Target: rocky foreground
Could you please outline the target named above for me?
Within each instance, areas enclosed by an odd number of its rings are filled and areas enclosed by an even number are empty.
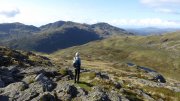
[[[127,68],[126,70],[115,71],[111,72],[105,71],[89,68],[82,68],[80,81],[77,85],[73,81],[74,73],[74,68],[70,66],[57,66],[49,61],[47,58],[36,55],[32,53],[28,55],[19,51],[12,51],[9,49],[1,48],[0,55],[1,62],[0,73],[0,101],[144,101],[180,101],[180,82],[172,80],[168,80],[158,73],[153,71],[149,71],[144,70],[138,66],[130,64],[126,64]],[[8,51],[12,54],[7,53]],[[20,55],[22,57],[17,57]]]

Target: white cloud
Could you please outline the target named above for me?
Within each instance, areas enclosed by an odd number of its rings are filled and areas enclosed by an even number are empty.
[[[159,8],[154,11],[165,13],[176,14],[180,14],[180,12],[172,10],[173,9],[163,8]]]
[[[10,18],[13,17],[15,17],[18,13],[19,15],[20,11],[17,7],[11,6],[0,6],[0,15],[3,16]]]
[[[159,18],[148,18],[144,19],[122,19],[114,20],[107,22],[113,25],[120,26],[135,26],[144,27],[148,26],[146,27],[150,26],[163,27],[175,27],[180,26],[180,22],[178,21],[163,20]]]
[[[156,11],[164,13],[175,14],[180,14],[180,5],[179,7],[180,3],[180,0],[140,0],[141,3],[147,6],[151,7]]]
[[[140,0],[141,2],[142,3],[147,5],[154,6],[167,5],[175,5],[180,4],[180,0]]]
[[[156,10],[159,12],[170,13],[172,13],[174,12],[170,9],[164,8],[160,8]]]
[[[0,23],[5,23],[18,22],[15,20],[17,17],[17,15],[20,15],[20,11],[17,6],[5,3],[2,1],[1,0],[0,7]]]
[[[0,11],[0,15],[3,15],[7,17],[14,17],[18,14],[20,13],[19,9],[14,9],[10,10],[4,10]]]

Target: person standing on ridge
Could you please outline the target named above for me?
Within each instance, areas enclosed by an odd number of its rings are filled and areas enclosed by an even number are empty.
[[[81,60],[78,52],[77,51],[73,60],[73,66],[75,69],[75,76],[74,80],[76,80],[73,82],[78,83],[79,83],[80,74]]]

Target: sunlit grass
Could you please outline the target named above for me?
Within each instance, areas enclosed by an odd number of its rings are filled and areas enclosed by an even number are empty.
[[[165,77],[174,79],[179,80],[180,80],[180,62],[179,64],[180,59],[179,55],[180,53],[175,52],[172,50],[170,51],[166,49],[163,45],[169,42],[168,46],[174,45],[179,43],[180,35],[177,35],[177,33],[174,34],[161,36],[146,36],[148,37],[142,36],[137,36],[119,37],[119,36],[106,39],[105,40],[92,42],[87,44],[75,47],[69,48],[64,50],[58,51],[53,54],[54,57],[61,57],[64,59],[72,59],[76,51],[79,51],[82,59],[83,60],[91,61],[87,67],[94,67],[95,69],[96,64],[100,65],[98,66],[100,67],[96,67],[101,69],[104,68],[108,68],[110,63],[120,63],[124,62],[124,63],[128,62],[132,62],[137,64],[138,65],[145,66],[155,70],[164,75]],[[165,39],[170,39],[166,42],[163,42],[163,40],[167,40]],[[88,62],[85,63],[83,62],[86,66]],[[98,62],[96,61],[101,62],[103,62],[101,63],[97,63]],[[103,64],[104,61],[107,64]]]
[[[166,88],[162,88],[154,87],[145,86],[143,89],[147,92],[151,94],[156,100],[160,98],[162,98],[167,101],[179,101],[180,99],[180,92],[175,92]]]

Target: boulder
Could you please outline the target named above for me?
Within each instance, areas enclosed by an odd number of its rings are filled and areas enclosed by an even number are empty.
[[[72,70],[68,69],[67,74],[68,74],[70,79],[72,80],[74,77]]]
[[[2,76],[1,78],[2,80],[5,84],[5,86],[15,82],[17,81],[12,77],[14,76]]]
[[[112,92],[108,94],[109,97],[111,101],[122,101],[121,98],[122,97],[118,94],[114,92]]]
[[[56,86],[56,85],[53,81],[49,79],[42,73],[38,75],[35,79],[35,81],[37,81],[43,86],[43,90],[44,92],[47,91],[52,91]]]
[[[60,99],[64,101],[68,101],[72,99],[73,98],[77,97],[77,96],[79,92],[78,92],[76,87],[72,84],[68,84],[70,83],[63,81],[65,82],[60,82],[58,83],[56,89],[55,87],[56,94],[59,100]]]
[[[148,72],[148,74],[153,78],[151,79],[157,82],[164,83],[166,83],[166,79],[160,74],[156,72]]]
[[[147,80],[143,79],[137,79],[136,81],[145,85],[152,87],[164,87],[166,85],[163,83],[159,83]]]
[[[4,95],[0,95],[0,101],[9,101],[9,97]]]
[[[26,91],[21,93],[21,95],[18,99],[17,97],[17,101],[29,101],[38,96],[40,96],[38,95],[40,94],[35,91],[29,91],[28,89],[29,92]]]
[[[111,101],[106,93],[107,92],[103,92],[105,91],[101,88],[97,86],[96,86],[92,88],[94,90],[91,92],[90,93],[88,96],[88,101]]]
[[[154,80],[155,80],[162,83],[166,83],[166,82],[165,78],[161,75],[160,74],[158,75],[155,77],[154,76]]]
[[[1,68],[0,66],[0,75],[1,79],[0,82],[3,81],[5,86],[6,86],[12,83],[16,82],[21,81],[21,80],[23,77],[24,76],[20,74],[17,66],[12,66],[6,67],[2,66]]]
[[[17,66],[13,65],[15,66],[11,66],[7,67],[9,70],[11,74],[18,74],[16,73],[20,72]]]
[[[73,98],[77,96],[78,92],[77,93],[77,88],[73,85],[66,85],[63,90],[64,92],[68,92],[66,93],[71,95],[71,98]]]
[[[42,73],[36,76],[38,77],[35,78],[35,82],[36,81],[44,82],[49,79],[43,75],[45,74]]]
[[[130,101],[130,100],[123,96],[121,96],[121,101]]]
[[[5,84],[1,79],[0,77],[0,88],[6,87],[5,86]]]
[[[56,101],[55,97],[49,93],[45,92],[46,93],[42,94],[39,100],[42,101]]]
[[[96,74],[96,78],[97,77],[101,79],[109,79],[109,77],[107,73],[97,72]]]
[[[133,90],[139,95],[143,97],[145,100],[150,101],[155,101],[152,97],[141,90],[137,89]]]
[[[43,73],[45,76],[50,78],[51,77],[55,78],[53,77],[60,75],[57,71],[44,71],[44,73]]]
[[[86,96],[88,93],[85,89],[81,88],[79,88],[78,91],[78,95],[76,96]]]
[[[28,88],[28,85],[23,82],[15,82],[17,83],[12,83],[7,86],[4,88],[3,89],[2,95],[8,96],[9,98],[13,99],[13,100],[18,98],[21,97],[21,93],[26,89]]]
[[[114,85],[116,89],[118,89],[122,88],[122,85],[118,82],[114,82]]]

